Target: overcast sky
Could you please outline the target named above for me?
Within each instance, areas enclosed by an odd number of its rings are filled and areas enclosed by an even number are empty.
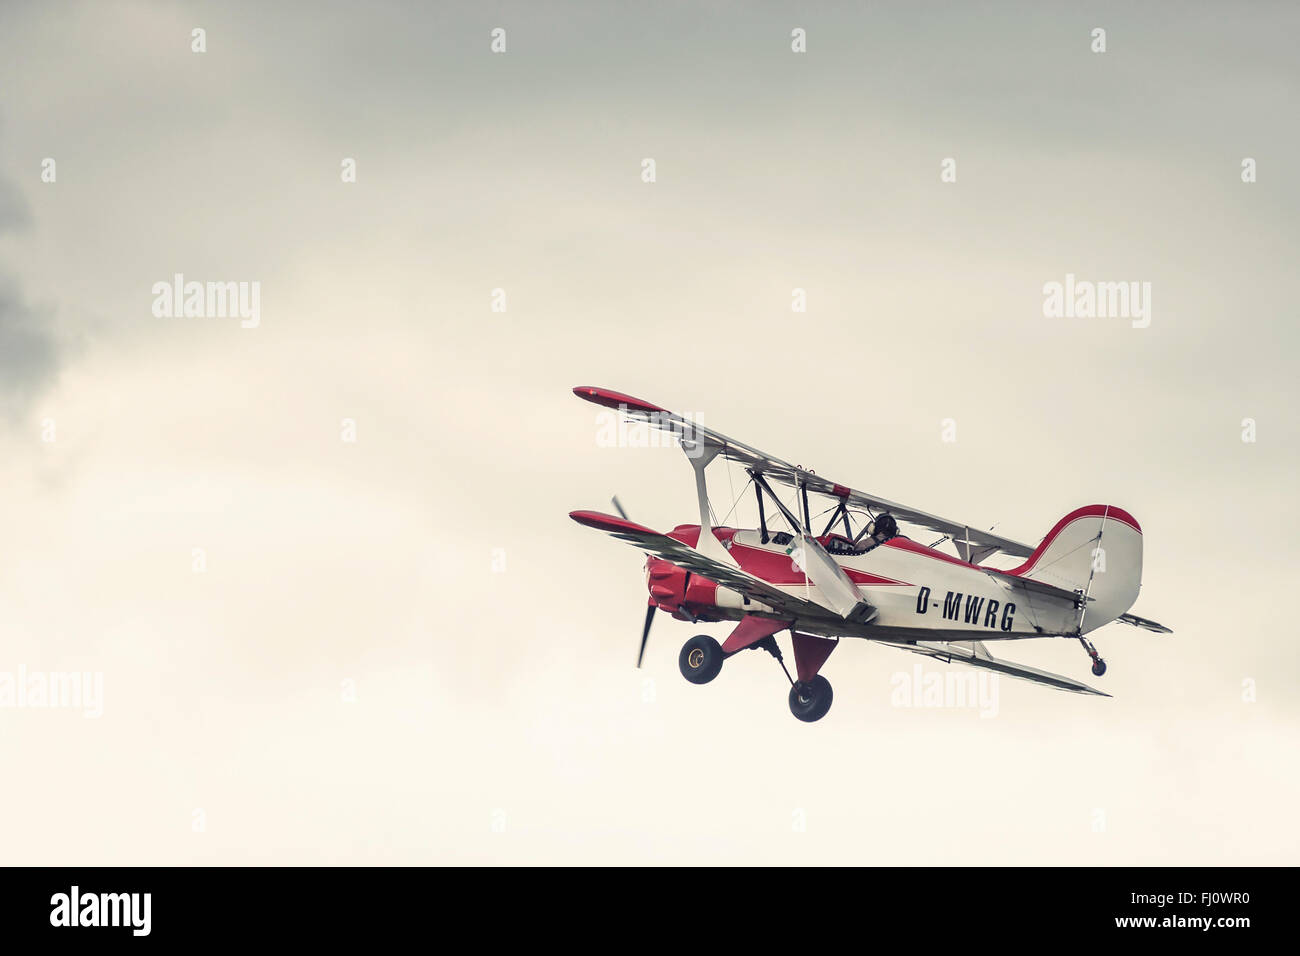
[[[1297,398],[1299,10],[1280,4],[478,4],[109,3],[6,3],[0,13],[0,672],[100,672],[104,712],[0,706],[4,859],[14,863],[1296,863],[1300,654],[1289,606],[1297,567]],[[567,520],[618,493],[634,519],[660,529],[697,519],[689,469],[677,450],[600,447],[595,409],[570,395],[577,384],[607,385],[673,408],[836,481],[1035,543],[1066,511],[1095,501],[1123,506],[1143,523],[1146,567],[1136,612],[1175,628],[1167,638],[1113,624],[1093,634],[1110,672],[1095,680],[1076,641],[1023,642],[996,653],[1105,687],[1111,700],[1002,680],[996,714],[895,706],[895,675],[912,675],[912,656],[865,642],[848,642],[827,663],[835,707],[815,726],[789,715],[784,677],[766,654],[739,655],[708,688],[685,684],[675,655],[696,629],[659,614],[642,671],[633,666],[646,595],[640,553]],[[180,272],[187,280],[260,283],[260,320],[155,316],[153,287]],[[1150,320],[1044,317],[1044,284],[1077,279],[1150,283]],[[712,468],[714,505],[725,514],[743,481]]]

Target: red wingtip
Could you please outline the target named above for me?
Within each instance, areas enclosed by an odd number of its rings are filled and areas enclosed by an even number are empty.
[[[648,402],[612,390],[599,387],[579,386],[572,389],[575,395],[587,401],[607,407],[614,408],[625,406],[630,410],[645,412],[666,412],[667,410]]]
[[[594,511],[580,510],[569,513],[570,518],[582,525],[609,532],[628,531],[644,534],[656,534],[653,530],[622,518]]]

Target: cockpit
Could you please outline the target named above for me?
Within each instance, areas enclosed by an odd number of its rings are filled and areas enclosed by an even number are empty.
[[[866,538],[856,546],[851,540],[841,534],[831,534],[821,542],[829,554],[839,556],[850,556],[864,554],[878,543],[874,539]]]
[[[856,542],[845,536],[837,533],[831,534],[821,541],[828,554],[840,556],[854,556],[864,554],[897,535],[898,531],[897,523],[892,516],[885,514],[868,524],[866,529]]]

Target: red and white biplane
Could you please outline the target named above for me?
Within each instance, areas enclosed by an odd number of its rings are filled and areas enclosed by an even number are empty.
[[[841,638],[864,638],[948,662],[955,661],[1073,692],[1107,695],[1070,678],[993,657],[984,642],[1049,637],[1078,639],[1092,660],[1092,673],[1100,678],[1107,666],[1085,635],[1115,620],[1162,634],[1170,629],[1127,612],[1139,594],[1142,560],[1142,531],[1127,511],[1111,505],[1088,505],[1066,514],[1034,547],[835,483],[652,404],[605,388],[577,387],[577,396],[674,436],[694,469],[700,520],[662,534],[630,521],[615,498],[618,516],[591,511],[572,511],[573,520],[628,542],[647,553],[646,573],[650,595],[637,662],[639,667],[656,609],[688,622],[737,621],[737,626],[722,644],[705,634],[690,638],[681,649],[678,666],[688,681],[703,685],[717,676],[725,659],[745,649],[764,649],[778,659],[790,682],[789,707],[799,720],[816,721],[826,714],[832,702],[831,685],[819,672]],[[713,526],[704,469],[719,456],[743,466],[755,488],[760,526],[749,530]],[[810,495],[830,499],[829,517],[819,535],[813,531]],[[789,630],[797,673],[791,678],[774,635]],[[926,546],[900,533],[905,525],[944,536]],[[981,563],[998,552],[1024,561],[1017,567],[1002,570]],[[776,496],[774,483],[794,492],[791,506]],[[769,528],[768,515],[779,519],[785,529]],[[946,541],[956,554],[937,550]]]

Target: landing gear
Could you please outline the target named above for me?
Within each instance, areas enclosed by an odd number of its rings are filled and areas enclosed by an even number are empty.
[[[837,644],[831,641],[792,632],[792,638],[799,674],[812,674],[808,680],[797,680],[790,675],[774,637],[770,636],[752,645],[767,651],[777,660],[791,685],[788,700],[791,713],[802,722],[814,722],[825,716],[831,706],[833,694],[829,681],[815,672]]]
[[[698,635],[688,640],[683,646],[679,655],[679,668],[683,676],[693,684],[705,684],[717,677],[723,664],[724,654],[720,645],[712,637],[705,635]]]
[[[1091,670],[1093,675],[1099,677],[1105,674],[1107,667],[1106,662],[1100,658],[1098,652],[1093,644],[1080,635],[1079,639],[1085,650],[1089,655],[1092,660]]]
[[[833,697],[831,685],[824,676],[816,675],[809,682],[798,681],[793,684],[789,693],[789,706],[792,713],[797,719],[806,722],[813,722],[820,719],[829,711]]]
[[[791,675],[774,636],[769,634],[739,649],[764,650],[775,658],[791,684],[788,700],[791,713],[802,722],[814,722],[825,716],[831,706],[833,694],[829,681],[816,672],[836,645],[834,641],[802,634],[792,634],[795,657],[800,680]],[[724,651],[722,645],[708,635],[696,635],[684,644],[679,655],[679,669],[688,682],[704,685],[717,677],[725,659],[740,651]]]

